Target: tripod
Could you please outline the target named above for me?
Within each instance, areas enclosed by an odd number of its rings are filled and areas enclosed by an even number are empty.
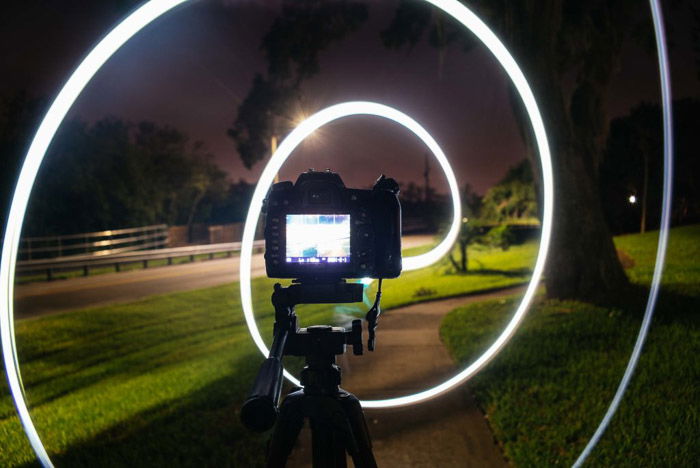
[[[339,388],[342,373],[335,363],[335,356],[344,354],[346,344],[351,344],[355,355],[362,355],[362,325],[360,320],[354,320],[350,329],[321,325],[297,329],[294,305],[305,303],[359,302],[362,297],[362,285],[339,282],[311,285],[298,283],[286,288],[276,283],[272,299],[276,314],[274,338],[269,357],[262,365],[250,396],[241,409],[241,419],[246,426],[253,430],[264,431],[275,425],[270,443],[267,464],[269,468],[284,467],[305,420],[309,420],[312,437],[312,462],[314,468],[346,468],[346,451],[357,468],[376,468],[376,464],[367,427],[359,400],[353,395]],[[277,404],[281,392],[282,374],[281,358],[286,355],[306,357],[306,364],[301,374],[302,387],[293,389],[285,398],[278,411]]]

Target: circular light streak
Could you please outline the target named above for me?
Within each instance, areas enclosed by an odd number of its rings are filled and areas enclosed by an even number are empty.
[[[403,263],[403,271],[419,269],[434,263],[448,253],[459,233],[461,217],[461,205],[457,181],[446,156],[432,136],[417,122],[405,114],[391,107],[371,102],[348,102],[329,107],[318,112],[305,120],[292,131],[279,146],[265,167],[253,194],[243,232],[240,259],[240,279],[241,301],[244,314],[251,336],[263,355],[267,356],[269,352],[259,332],[253,311],[251,288],[251,273],[253,242],[264,199],[279,170],[297,146],[319,128],[333,121],[344,117],[358,115],[370,115],[386,118],[402,125],[413,132],[430,150],[438,161],[446,176],[450,190],[454,208],[450,230],[440,244],[425,254],[404,258]],[[285,370],[285,376],[298,386],[300,382]]]
[[[87,84],[107,60],[127,41],[152,21],[187,0],[151,0],[135,11],[103,38],[81,63],[61,90],[49,109],[32,142],[22,167],[10,209],[0,265],[0,301],[5,313],[0,315],[1,338],[6,371],[10,388],[22,425],[39,460],[46,466],[52,466],[31,419],[23,394],[14,337],[13,306],[12,302],[16,259],[22,226],[29,196],[47,148],[69,109]],[[492,359],[508,341],[523,318],[536,289],[544,268],[550,239],[552,218],[553,190],[550,153],[543,122],[533,94],[524,76],[511,55],[499,40],[481,20],[457,0],[426,0],[454,18],[477,36],[503,66],[520,95],[532,124],[542,164],[544,200],[541,243],[531,282],[518,309],[504,331],[486,352],[470,366],[444,383],[426,391],[399,398],[363,402],[364,407],[383,407],[405,405],[431,398],[468,379]]]
[[[418,393],[390,399],[361,401],[362,406],[368,408],[377,408],[409,405],[432,398],[469,379],[493,359],[508,342],[523,319],[535,294],[545,266],[551,236],[554,195],[551,156],[543,121],[533,93],[525,77],[512,56],[492,31],[473,12],[456,0],[425,0],[452,17],[473,33],[492,53],[507,73],[521,98],[531,122],[541,162],[542,173],[543,207],[540,247],[530,281],[521,301],[513,316],[502,332],[485,352],[470,365],[453,377],[436,386]],[[260,336],[253,317],[250,281],[250,275],[254,234],[264,194],[261,185],[266,190],[270,185],[274,175],[281,165],[274,155],[259,182],[251,204],[243,234],[240,264],[240,277],[241,299],[245,317],[255,343],[265,357],[270,353]],[[285,370],[283,375],[298,386],[298,380]],[[430,257],[431,263],[438,259]],[[438,251],[435,249],[426,255]],[[447,253],[448,247],[443,253]]]
[[[663,184],[662,211],[656,257],[652,281],[643,319],[636,341],[625,371],[611,402],[598,427],[574,464],[575,468],[582,466],[605,432],[618,408],[634,374],[650,327],[661,283],[670,228],[673,178],[673,118],[672,105],[671,78],[666,41],[666,36],[661,5],[659,0],[650,0],[649,4],[651,11],[656,42],[663,113],[664,154],[664,171]]]
[[[28,201],[39,168],[49,145],[62,121],[77,98],[94,75],[111,56],[125,43],[148,24],[186,0],[152,0],[137,9],[107,34],[83,60],[70,77],[53,102],[41,123],[32,141],[22,166],[10,208],[3,245],[0,266],[0,306],[4,313],[0,313],[0,333],[4,361],[9,386],[20,420],[32,447],[43,466],[53,466],[35,428],[28,411],[21,382],[14,333],[13,291],[16,262],[21,232]]]
[[[21,231],[28,200],[39,168],[49,144],[68,111],[89,81],[108,59],[126,42],[151,22],[187,0],[150,0],[131,14],[102,39],[80,64],[63,87],[49,109],[33,139],[24,161],[10,207],[0,264],[0,338],[8,383],[22,426],[40,462],[45,466],[53,466],[32,422],[24,397],[14,336],[13,299],[15,269]],[[524,315],[533,296],[545,264],[551,235],[553,192],[551,160],[544,125],[532,92],[516,62],[501,42],[479,18],[457,0],[425,0],[452,17],[469,29],[494,55],[509,76],[520,95],[532,124],[542,165],[544,199],[541,243],[531,282],[518,309],[502,334],[480,358],[458,375],[438,386],[418,394],[391,400],[362,402],[365,407],[395,406],[408,404],[430,398],[471,377],[492,358],[507,342]],[[577,463],[583,462],[614,413],[635,367],[650,322],[660,283],[668,237],[671,193],[672,155],[671,109],[669,75],[660,5],[657,0],[650,0],[656,35],[664,110],[664,191],[662,207],[662,227],[657,252],[654,276],[643,324],[626,372],[614,400],[599,429]]]

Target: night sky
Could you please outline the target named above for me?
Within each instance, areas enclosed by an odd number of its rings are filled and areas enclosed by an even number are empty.
[[[82,94],[69,116],[91,121],[112,115],[133,121],[150,120],[180,128],[194,139],[202,140],[231,178],[255,181],[264,166],[260,163],[250,170],[244,168],[226,131],[235,119],[238,106],[247,93],[255,72],[265,72],[266,63],[258,45],[279,10],[279,1],[210,1],[191,2],[154,23],[132,40],[107,63]],[[396,107],[421,123],[434,136],[454,165],[459,184],[469,183],[481,193],[498,181],[507,168],[525,157],[525,151],[509,106],[507,77],[483,46],[478,46],[465,54],[457,45],[447,51],[442,71],[438,70],[439,53],[424,41],[410,52],[386,50],[378,33],[388,26],[397,2],[370,2],[370,18],[359,31],[321,54],[321,73],[303,84],[303,101],[295,113],[307,115],[330,105],[349,100],[371,100]],[[9,8],[1,20],[0,41],[0,88],[4,94],[23,88],[36,95],[53,96],[88,49],[125,12],[119,1],[93,2],[33,0]],[[421,182],[426,148],[404,128],[376,117],[351,117],[330,124],[305,142],[294,154],[281,173],[282,178],[294,179],[297,173],[311,167],[338,171],[349,185],[366,187],[382,172],[403,181]],[[611,93],[611,117],[622,115],[640,101],[659,101],[654,58],[639,45],[629,42]],[[673,64],[675,97],[698,96],[697,71],[689,45],[689,29],[682,11],[671,14],[674,35]],[[431,181],[442,192],[446,182],[433,161]]]

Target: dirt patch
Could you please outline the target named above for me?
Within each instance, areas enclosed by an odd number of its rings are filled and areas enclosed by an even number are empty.
[[[636,264],[633,258],[623,250],[618,248],[617,250],[616,248],[618,258],[620,261],[622,265],[625,270],[629,269],[635,266]]]

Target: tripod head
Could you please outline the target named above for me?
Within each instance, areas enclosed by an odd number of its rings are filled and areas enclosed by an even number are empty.
[[[282,360],[283,356],[305,356],[307,365],[301,375],[301,383],[308,394],[327,395],[337,393],[340,382],[340,370],[335,364],[335,356],[345,354],[346,345],[352,345],[354,355],[363,355],[362,320],[353,320],[351,328],[334,327],[326,325],[318,325],[299,329],[294,307],[301,304],[362,302],[363,285],[359,283],[347,283],[343,280],[310,283],[306,280],[296,280],[291,286],[285,288],[275,283],[272,301],[275,311],[274,337],[269,356],[262,365],[254,383],[251,393],[241,408],[241,419],[244,425],[252,430],[262,432],[271,428],[276,420],[283,379],[283,371]],[[379,313],[378,302],[379,296],[368,316],[368,320],[372,315],[374,321],[369,324],[370,335],[369,346],[372,351],[374,347],[374,330]]]

